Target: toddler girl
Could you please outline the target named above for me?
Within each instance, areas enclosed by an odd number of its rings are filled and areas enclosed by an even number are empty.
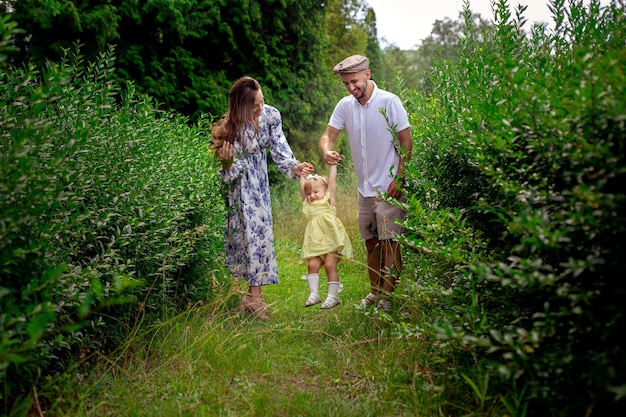
[[[328,296],[320,308],[327,309],[335,307],[341,302],[337,294],[342,290],[337,271],[337,264],[341,258],[353,258],[351,242],[341,221],[336,215],[336,204],[335,200],[337,165],[330,165],[328,178],[317,175],[300,175],[300,189],[303,202],[302,210],[308,221],[305,231],[302,249],[302,263],[308,264],[308,275],[301,277],[307,280],[310,294],[305,303],[305,308],[322,302],[319,293],[319,270],[323,264],[328,280]]]

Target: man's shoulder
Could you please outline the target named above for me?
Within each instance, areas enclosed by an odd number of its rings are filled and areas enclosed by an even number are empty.
[[[338,104],[344,104],[342,105],[353,103],[356,99],[350,94],[343,97],[339,100]]]
[[[337,104],[335,108],[335,112],[339,109],[347,109],[352,108],[356,100],[352,95],[348,95],[343,97],[337,102]]]
[[[376,108],[385,107],[390,113],[394,113],[402,109],[406,111],[403,104],[401,99],[395,94],[386,90],[378,89],[377,93],[372,99],[372,103]]]
[[[379,88],[375,89],[375,97],[385,100],[400,100],[398,96],[390,91]]]

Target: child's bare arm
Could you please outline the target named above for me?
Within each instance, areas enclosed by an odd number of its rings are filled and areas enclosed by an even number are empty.
[[[336,204],[335,196],[336,190],[337,165],[329,165],[328,189],[328,190],[330,194],[330,204],[333,206],[337,205]]]
[[[300,188],[301,196],[303,200],[306,198],[306,193],[305,195],[304,187],[306,180],[306,175],[304,174],[303,173],[300,177]]]

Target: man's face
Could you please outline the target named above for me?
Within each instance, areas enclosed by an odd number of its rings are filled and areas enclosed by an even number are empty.
[[[343,83],[346,88],[357,100],[361,100],[365,96],[370,76],[370,70],[366,70],[354,73],[349,73],[341,74],[341,78]]]

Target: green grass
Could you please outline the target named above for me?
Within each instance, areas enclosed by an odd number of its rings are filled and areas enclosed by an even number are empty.
[[[341,270],[345,286],[341,305],[331,310],[303,307],[308,291],[298,272],[303,266],[296,266],[297,254],[290,245],[277,244],[283,283],[265,288],[265,297],[270,306],[271,323],[264,323],[249,315],[241,316],[237,307],[243,287],[237,282],[224,292],[220,301],[195,308],[158,326],[154,331],[129,341],[120,352],[108,357],[93,357],[95,367],[84,374],[78,373],[82,381],[51,381],[50,385],[61,386],[60,401],[52,406],[48,414],[74,416],[169,416],[182,415],[251,416],[319,416],[416,415],[422,390],[418,387],[425,384],[425,375],[406,374],[407,363],[421,363],[417,347],[410,354],[406,350],[407,342],[391,337],[391,328],[383,317],[366,314],[355,305],[367,289],[365,275],[354,273],[356,266],[345,264]],[[76,394],[68,399],[70,391]]]
[[[432,415],[433,396],[428,394],[431,378],[418,340],[409,341],[394,337],[394,326],[381,314],[363,311],[357,304],[369,289],[364,263],[364,246],[356,230],[356,213],[344,213],[346,207],[356,207],[354,190],[340,196],[340,213],[348,218],[346,225],[354,241],[356,260],[340,262],[339,273],[345,288],[341,294],[342,304],[332,310],[322,310],[317,306],[305,308],[304,303],[308,295],[307,283],[299,278],[306,272],[306,266],[299,263],[299,246],[296,230],[303,219],[298,213],[300,201],[295,189],[274,193],[277,216],[277,252],[282,284],[263,287],[272,321],[266,323],[239,312],[238,304],[246,285],[226,277],[214,277],[220,286],[218,299],[207,304],[195,306],[184,314],[172,318],[144,334],[132,336],[119,351],[106,357],[93,354],[79,367],[47,383],[42,389],[51,391],[57,402],[40,406],[50,415],[67,416],[265,416],[395,416]],[[327,288],[322,284],[319,291],[323,297]]]

